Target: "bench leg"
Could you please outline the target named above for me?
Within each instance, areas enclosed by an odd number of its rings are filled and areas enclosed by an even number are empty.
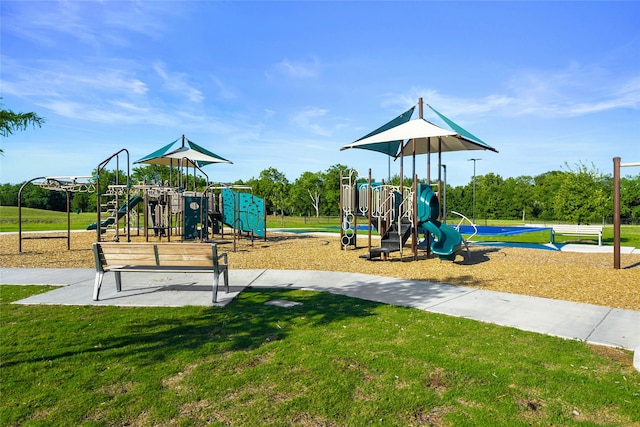
[[[220,270],[216,271],[214,271],[213,288],[213,293],[212,302],[215,303],[217,302],[217,293],[219,285],[219,282]],[[222,269],[223,277],[225,288],[226,293],[229,293],[229,287],[228,270],[229,269],[226,268]]]
[[[122,291],[121,290],[121,272],[119,271],[115,271],[114,274],[115,274],[116,290],[118,292]]]
[[[212,302],[215,303],[217,302],[217,295],[219,280],[219,273],[216,271],[214,271],[213,282],[213,287],[212,291],[213,293],[212,298]]]
[[[97,302],[99,298],[99,294],[102,282],[104,276],[104,272],[96,272],[94,287],[93,300]]]

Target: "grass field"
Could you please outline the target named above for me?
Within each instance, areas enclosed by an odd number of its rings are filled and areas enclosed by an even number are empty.
[[[329,294],[297,290],[247,290],[227,307],[142,308],[47,306],[22,306],[10,302],[51,289],[43,286],[0,286],[0,366],[2,370],[0,420],[1,426],[123,426],[169,425],[184,426],[226,425],[245,426],[362,426],[367,425],[396,426],[505,426],[562,425],[625,426],[640,425],[640,374],[631,367],[631,352],[589,346],[581,342],[552,337],[456,318]],[[301,303],[289,309],[264,304],[273,298]]]
[[[27,208],[22,208],[22,231],[33,231],[67,230],[67,213],[61,212]],[[0,232],[17,232],[19,228],[19,221],[18,208],[11,206],[0,206]],[[70,221],[70,228],[73,230],[85,230],[89,224],[96,222],[97,218],[97,213],[71,213],[69,217]]]
[[[267,228],[296,228],[307,232],[320,231],[338,232],[340,225],[339,217],[304,217],[286,216],[282,217],[270,215],[267,219]],[[67,213],[26,208],[22,208],[22,230],[26,232],[33,231],[67,230]],[[511,236],[498,236],[494,237],[474,236],[473,241],[491,241],[544,244],[549,242],[549,231],[534,232]],[[17,207],[0,206],[0,232],[18,232],[18,211]],[[640,248],[640,226],[622,226],[621,231],[621,245]],[[97,218],[95,213],[71,213],[70,218],[72,230],[85,230],[88,225],[95,222]],[[512,226],[522,225],[522,223],[514,220],[478,220],[478,224]],[[613,245],[613,226],[609,225],[603,228],[603,245]],[[557,236],[556,241],[560,243],[575,241],[575,237]],[[588,237],[581,239],[585,242],[597,243],[597,239]],[[366,218],[360,218],[358,224],[366,224]],[[450,220],[449,225],[456,225],[458,221]],[[359,234],[367,234],[364,230]]]

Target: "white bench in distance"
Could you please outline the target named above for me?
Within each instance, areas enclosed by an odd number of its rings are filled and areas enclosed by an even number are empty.
[[[554,243],[556,233],[559,235],[576,236],[579,238],[583,236],[596,236],[598,239],[598,245],[602,247],[602,233],[603,227],[598,225],[584,225],[562,224],[556,224],[552,225],[551,238],[551,243]]]
[[[172,273],[213,273],[212,292],[213,290],[212,302],[217,302],[217,294],[220,274],[223,274],[226,292],[229,293],[228,274],[228,261],[226,253],[218,254],[216,243],[142,243],[120,242],[94,242],[93,249],[96,266],[96,274],[94,287],[93,300],[98,301],[104,274],[108,272],[114,272],[117,292],[121,291],[121,272]]]

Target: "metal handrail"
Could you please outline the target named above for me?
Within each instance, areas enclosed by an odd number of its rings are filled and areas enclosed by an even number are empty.
[[[450,211],[450,212],[461,217],[460,221],[459,222],[455,227],[456,230],[459,231],[460,227],[465,220],[474,228],[474,232],[466,239],[467,242],[472,240],[470,239],[477,234],[478,230],[476,224],[472,222],[469,218],[462,214],[456,211]]]

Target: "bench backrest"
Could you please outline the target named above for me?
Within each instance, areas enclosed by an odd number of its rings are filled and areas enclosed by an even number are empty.
[[[594,225],[582,225],[562,224],[557,225],[553,225],[552,227],[554,231],[562,232],[583,233],[601,233],[603,228],[602,226]]]
[[[218,267],[217,245],[208,243],[133,243],[111,242],[95,242],[94,247],[94,253],[96,257],[96,267],[99,271],[103,266],[125,265],[148,266],[205,266]]]

